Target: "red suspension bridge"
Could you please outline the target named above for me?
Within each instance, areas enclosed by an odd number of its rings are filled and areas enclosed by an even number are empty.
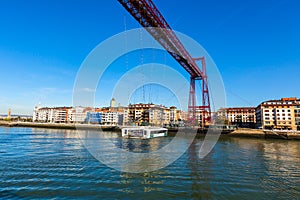
[[[127,11],[150,33],[154,39],[160,43],[168,52],[190,75],[190,86],[188,108],[188,114],[190,123],[194,125],[197,123],[196,114],[198,112],[202,113],[202,128],[207,122],[211,122],[211,111],[209,94],[208,85],[208,78],[206,74],[206,66],[204,57],[197,58],[193,58],[186,49],[181,42],[152,1],[150,0],[118,0]],[[202,105],[198,106],[196,104],[196,89],[195,85],[197,80],[202,81]],[[201,70],[197,65],[196,61],[201,61]]]

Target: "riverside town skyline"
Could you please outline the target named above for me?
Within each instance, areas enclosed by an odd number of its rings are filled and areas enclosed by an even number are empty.
[[[97,124],[117,126],[131,125],[139,126],[143,125],[162,126],[185,126],[185,123],[188,123],[188,113],[178,109],[175,106],[167,107],[163,105],[147,104],[130,104],[126,106],[116,106],[116,101],[113,97],[108,107],[97,108],[85,107],[43,107],[39,105],[35,107],[32,119],[33,122],[48,123],[74,123]],[[267,129],[296,130],[300,131],[300,99],[295,97],[291,97],[289,98],[283,98],[276,100],[269,100],[261,103],[255,107],[238,107],[222,108],[212,114],[212,121],[208,123],[202,121],[203,117],[203,113],[200,109],[196,113],[197,124],[201,127],[219,124],[220,120],[225,122],[226,125],[234,125],[240,128]]]

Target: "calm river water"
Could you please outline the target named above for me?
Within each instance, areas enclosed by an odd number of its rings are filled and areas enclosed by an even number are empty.
[[[269,140],[222,137],[216,145],[212,152],[202,160],[198,158],[198,152],[202,139],[196,139],[187,152],[171,165],[158,171],[136,174],[122,172],[109,168],[94,158],[79,140],[75,131],[69,130],[36,129],[28,128],[10,128],[0,127],[0,199],[117,199],[300,199],[300,141]],[[160,147],[171,141],[173,137],[166,137],[134,142],[135,147],[130,149],[137,149],[142,151]],[[117,142],[116,144],[132,143],[132,141],[120,138],[115,132],[106,134]]]

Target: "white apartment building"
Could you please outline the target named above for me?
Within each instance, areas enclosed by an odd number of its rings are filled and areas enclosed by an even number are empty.
[[[69,109],[71,108],[62,107],[60,108],[51,109],[53,110],[53,117],[51,122],[58,123],[67,123],[68,108]]]
[[[274,100],[266,101],[260,104],[256,109],[256,116],[257,126],[258,128],[269,129],[280,129],[295,130],[299,129],[299,125],[298,124],[300,121],[299,116],[300,112],[299,110],[300,104],[300,100],[296,98],[283,98],[280,100]]]
[[[68,114],[71,107],[60,107],[50,108],[46,107],[36,106],[34,110],[33,116],[33,120],[34,122],[51,123],[67,123],[68,121]]]
[[[102,118],[101,123],[105,125],[118,125],[119,119],[119,114],[116,112],[107,112],[102,114]]]
[[[118,111],[118,124],[121,125],[125,125],[127,124],[129,119],[128,114],[128,108],[124,108],[120,111]]]
[[[76,108],[72,108],[68,110],[68,116],[67,114],[68,118],[68,123],[82,123],[86,122],[87,114],[87,112],[93,112],[94,110],[94,109],[87,107],[89,108],[83,107],[74,107]]]
[[[36,106],[34,110],[33,117],[33,122],[48,122],[48,123],[52,122],[54,117],[53,114],[53,109],[51,108],[46,108],[48,107],[43,108],[39,106]]]

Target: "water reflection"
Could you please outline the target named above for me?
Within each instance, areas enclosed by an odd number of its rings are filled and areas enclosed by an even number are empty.
[[[200,160],[198,156],[202,141],[198,140],[195,140],[191,145],[188,151],[188,165],[190,169],[190,177],[192,182],[191,187],[191,192],[192,190],[191,197],[193,199],[198,199],[202,198],[206,199],[210,199],[214,196],[212,196],[213,192],[211,191],[210,184],[210,175],[208,172],[211,166],[212,161],[211,160],[211,154],[208,154],[204,159]],[[201,164],[205,162],[205,165]]]
[[[132,173],[128,173],[122,172],[120,175],[121,181],[121,183],[124,187],[119,191],[126,193],[142,193],[157,192],[161,192],[164,190],[164,186],[165,180],[164,182],[163,178],[165,175],[164,171],[157,171],[153,172],[148,172],[136,174]]]
[[[230,141],[236,144],[242,153],[240,157],[251,158],[251,163],[244,167],[247,171],[251,171],[253,176],[257,176],[257,182],[262,191],[266,191],[262,196],[268,197],[273,195],[279,193],[287,198],[291,198],[295,197],[295,193],[299,195],[300,189],[300,145],[299,141],[273,140],[265,140],[245,139],[231,138]]]

